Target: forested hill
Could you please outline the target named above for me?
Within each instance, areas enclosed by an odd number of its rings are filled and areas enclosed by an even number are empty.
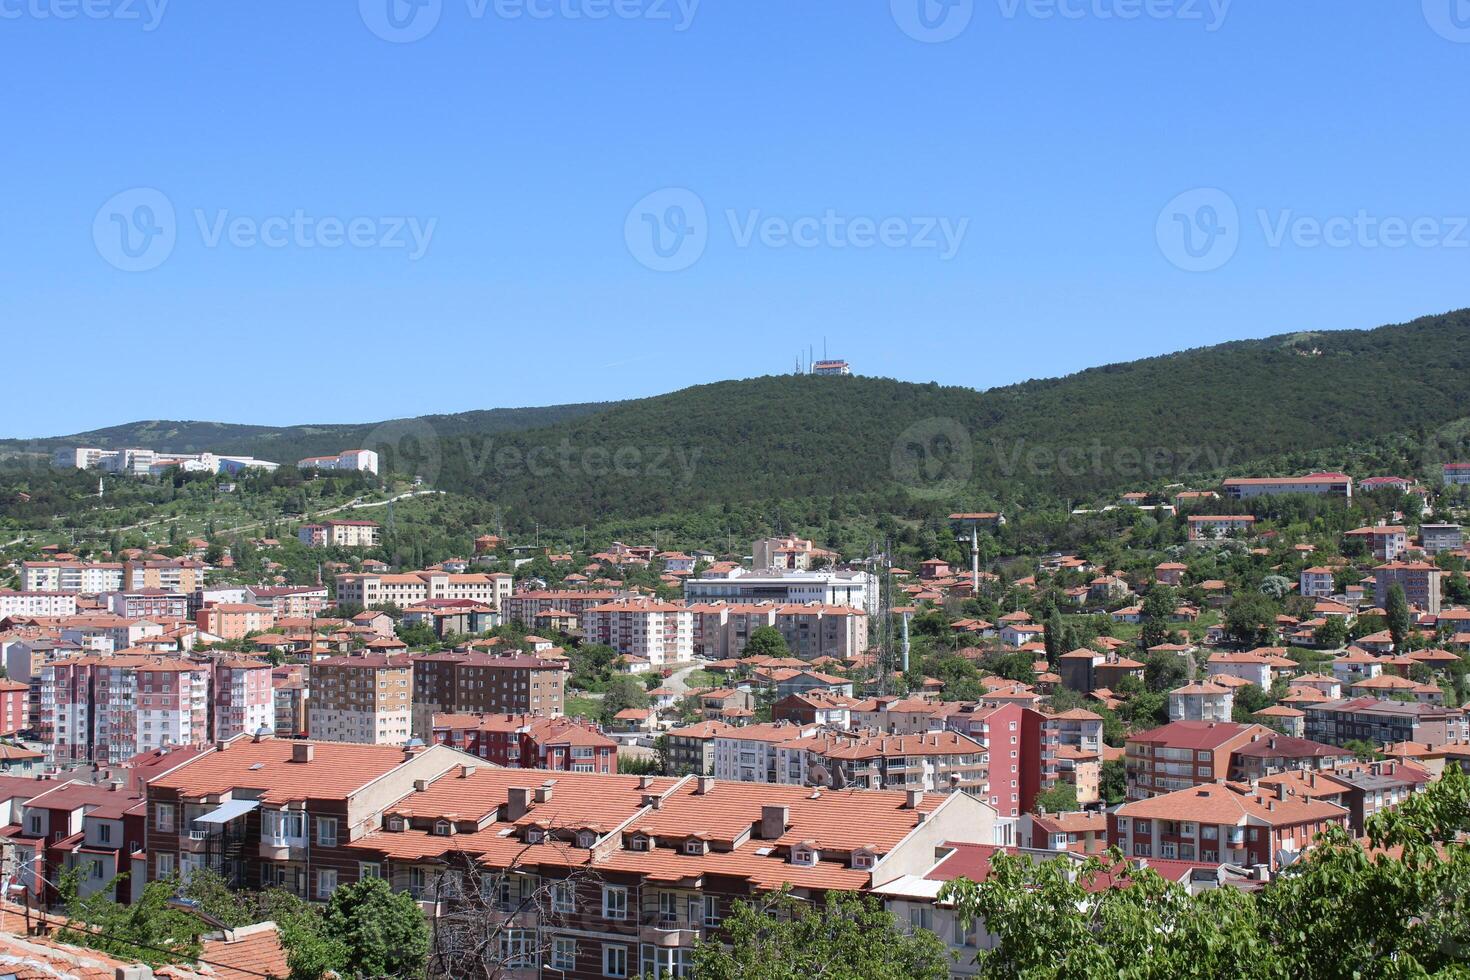
[[[283,462],[360,446],[382,452],[386,468],[493,501],[510,521],[537,521],[558,526],[754,502],[842,495],[904,495],[966,506],[1024,497],[1079,498],[1114,488],[1160,486],[1175,477],[1190,482],[1280,461],[1279,457],[1401,435],[1401,442],[1421,447],[1420,470],[1458,448],[1433,445],[1448,424],[1470,416],[1470,310],[1372,330],[1287,335],[1203,348],[984,391],[867,377],[774,376],[700,386],[652,398],[609,404],[475,412],[365,425],[264,428],[196,423],[143,423],[37,443],[0,443],[0,451],[85,444],[246,453]],[[1319,465],[1346,466],[1327,453]]]
[[[554,426],[488,438],[448,439],[442,462],[442,484],[493,498],[512,513],[556,524],[762,500],[897,490],[959,502],[1002,498],[1014,490],[1076,496],[1111,487],[1161,485],[1170,474],[1201,475],[1236,469],[1254,460],[1401,433],[1419,441],[1448,422],[1470,415],[1470,310],[1378,329],[1290,335],[1204,348],[985,391],[866,378],[780,376],[712,384],[619,405]]]

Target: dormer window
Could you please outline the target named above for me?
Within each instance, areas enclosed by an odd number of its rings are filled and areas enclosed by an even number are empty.
[[[538,827],[533,827],[527,831],[526,839],[529,844],[539,844],[543,842],[545,838],[545,830]]]
[[[392,832],[403,832],[405,825],[404,819],[401,817],[392,817],[388,823],[388,829]]]
[[[630,849],[634,851],[645,851],[649,850],[649,838],[640,834],[632,837],[630,841]]]
[[[875,855],[870,851],[864,850],[860,850],[853,853],[851,862],[854,869],[867,870],[873,867],[875,860]]]
[[[792,851],[791,864],[801,866],[811,866],[815,864],[816,858],[816,853],[814,849],[804,846],[799,846]]]
[[[593,847],[597,836],[589,831],[581,831],[577,837],[577,846],[584,849],[589,849]]]
[[[453,830],[453,826],[448,820],[438,820],[434,826],[434,834],[440,836],[448,836],[452,834]]]
[[[706,853],[706,846],[704,841],[697,839],[691,839],[685,842],[684,849],[685,854],[698,856]]]

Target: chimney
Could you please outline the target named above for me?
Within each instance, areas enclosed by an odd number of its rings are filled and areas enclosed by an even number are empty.
[[[310,743],[294,743],[292,746],[292,756],[291,761],[295,763],[308,763],[312,761],[314,757],[314,745]]]
[[[548,779],[535,791],[534,797],[535,803],[549,803],[553,798],[553,791],[556,780]]]
[[[644,775],[639,778],[638,788],[641,790],[647,790],[653,785],[653,776],[649,775]]]
[[[642,796],[642,806],[656,810],[661,809],[662,795],[655,793],[647,793]]]
[[[215,744],[216,751],[223,752],[229,748],[229,740],[217,740]]]
[[[428,789],[429,781],[421,778],[414,780],[413,784],[415,792],[424,792]]]
[[[528,812],[533,798],[531,789],[523,787],[509,787],[507,794],[506,810],[504,819],[508,822],[515,822],[522,818]]]
[[[782,805],[763,805],[761,811],[760,838],[767,840],[775,840],[784,835],[789,819],[789,807]]]
[[[906,794],[905,809],[917,809],[924,795],[923,790],[909,789]]]
[[[460,766],[459,778],[466,779],[473,775],[476,770],[476,766],[465,764]]]
[[[713,776],[699,776],[697,780],[697,787],[696,791],[698,795],[707,795],[713,790],[715,783]]]

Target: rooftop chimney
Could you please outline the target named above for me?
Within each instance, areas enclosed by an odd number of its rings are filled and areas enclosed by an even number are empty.
[[[534,797],[535,803],[549,803],[552,799],[555,780],[546,780],[535,792]]]
[[[310,743],[294,743],[292,746],[292,754],[291,761],[297,763],[308,763],[312,761],[314,757],[314,745]]]
[[[789,821],[789,807],[782,805],[763,805],[761,812],[760,837],[766,840],[775,840],[784,835]]]
[[[715,783],[713,776],[699,776],[697,780],[697,788],[696,792],[700,795],[707,795],[713,790]]]
[[[906,792],[905,808],[910,809],[917,809],[924,796],[923,790],[911,789]]]
[[[507,798],[505,818],[506,822],[514,822],[519,820],[528,812],[532,799],[532,789],[524,787],[509,787],[507,793]]]
[[[459,778],[466,779],[475,773],[477,767],[467,764],[463,764],[460,768]]]

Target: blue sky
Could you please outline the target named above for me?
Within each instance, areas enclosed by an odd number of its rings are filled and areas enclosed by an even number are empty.
[[[0,310],[14,384],[0,414],[0,434],[28,438],[153,417],[287,424],[643,396],[704,382],[791,370],[799,347],[823,342],[863,373],[982,387],[1277,331],[1375,326],[1467,305],[1470,1],[1293,0],[698,0],[414,0],[250,0],[0,0],[0,78],[6,93],[0,160],[10,191],[0,199]]]

